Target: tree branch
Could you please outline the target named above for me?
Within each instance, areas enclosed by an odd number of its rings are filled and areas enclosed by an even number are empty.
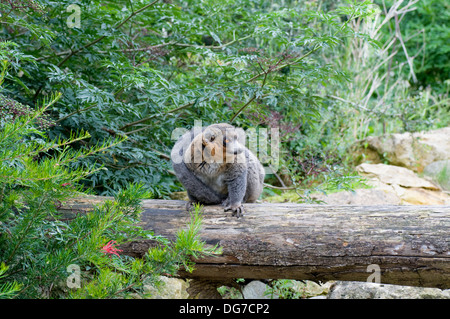
[[[398,17],[398,16],[396,12],[394,16],[395,26],[395,31],[396,37],[399,41],[400,42],[404,52],[406,59],[410,69],[410,73],[412,77],[414,83],[417,83],[417,78],[414,72],[413,62],[412,61],[413,59],[409,56],[405,45],[403,39],[401,35]]]
[[[94,104],[89,106],[85,108],[74,111],[63,117],[55,121],[55,123],[58,123],[62,121],[75,114],[83,112],[88,110],[98,105],[97,104],[97,103]]]
[[[252,98],[237,111],[239,112],[236,112],[232,118],[231,117],[230,123],[234,123],[233,122],[238,115],[253,101],[256,99],[256,94],[254,94]]]
[[[249,35],[242,38],[236,39],[227,43],[217,46],[209,45],[211,46],[206,46],[191,44],[174,43],[175,46],[186,47],[204,48],[211,49],[221,49],[237,42],[238,42],[242,41],[251,37],[253,35]]]
[[[91,42],[72,52],[57,65],[59,67],[63,65],[70,57],[97,43],[104,39],[107,36],[100,36],[100,37]],[[113,27],[113,29],[117,30],[127,22],[133,17],[151,6],[160,0],[156,0],[136,11],[132,12],[128,17],[121,22],[117,24]]]
[[[172,42],[163,43],[151,46],[143,47],[143,48],[123,49],[117,49],[105,51],[97,51],[97,53],[104,54],[108,53],[111,51],[131,52],[142,51],[152,50],[153,49],[162,47],[175,44],[177,42],[173,41],[170,41]],[[51,55],[47,55],[36,59],[36,61],[40,61],[57,56],[60,56],[69,54],[73,51],[71,50],[68,50],[64,51],[58,52]]]
[[[269,71],[271,71],[271,72],[280,70],[287,66],[295,64],[299,62],[308,56],[316,51],[321,47],[320,45],[316,45],[316,47],[304,55],[297,59],[293,61],[286,63],[275,68]],[[266,71],[264,71],[254,76],[245,82],[247,82],[248,83],[253,81],[261,76],[266,74]]]
[[[158,113],[159,114],[153,114],[145,118],[132,122],[129,123],[118,129],[123,130],[126,128],[134,125],[139,124],[153,118],[162,115]],[[165,113],[173,113],[177,111],[188,107],[194,105],[197,100],[196,101],[190,102],[174,109],[168,111]]]
[[[73,56],[84,50],[97,43],[104,39],[107,36],[101,36],[89,43],[75,50],[70,50],[70,53],[56,65],[60,67],[63,65]],[[132,12],[128,17],[119,23],[114,26],[113,29],[117,30],[118,29],[122,26],[134,16],[136,15],[158,2],[160,0],[156,0],[136,11]],[[33,98],[35,100],[41,91],[43,87],[43,83],[38,89],[35,94]]]

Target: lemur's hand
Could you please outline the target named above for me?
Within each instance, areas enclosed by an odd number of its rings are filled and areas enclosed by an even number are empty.
[[[238,218],[243,217],[244,215],[245,210],[242,204],[240,202],[239,204],[231,205],[227,205],[224,210],[227,211],[231,210],[232,212],[232,216],[236,216]]]

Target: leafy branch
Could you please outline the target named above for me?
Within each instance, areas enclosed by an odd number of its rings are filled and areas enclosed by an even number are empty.
[[[174,43],[175,46],[186,47],[190,47],[206,49],[218,49],[216,50],[222,49],[235,43],[243,41],[253,36],[251,33],[250,35],[248,35],[238,39],[235,39],[229,42],[218,46],[212,45],[200,45],[188,44],[178,43]]]
[[[319,49],[322,45],[318,44],[311,50],[302,56],[296,59],[281,65],[275,67],[270,69],[270,70],[259,73],[254,76],[246,81],[248,83],[253,81],[258,78],[271,72],[274,72],[282,69],[288,66],[296,64],[302,61],[302,60],[310,55]]]
[[[104,35],[103,35],[75,50],[70,50],[70,51],[65,58],[60,61],[57,65],[58,69],[59,68],[63,65],[73,56],[92,46],[101,41],[108,36]],[[132,12],[129,16],[114,26],[113,27],[114,30],[118,30],[121,27],[133,17],[147,9],[152,6],[157,2],[160,0],[155,0],[149,4],[137,10]],[[43,83],[38,89],[35,94],[33,100],[36,100],[37,97],[40,93],[44,85]]]
[[[69,59],[74,55],[80,52],[101,41],[108,36],[104,35],[99,37],[91,42],[83,46],[76,50],[70,52],[67,57],[66,57],[56,65],[60,68]],[[137,10],[132,12],[129,16],[120,22],[116,24],[113,28],[115,30],[119,29],[121,27],[133,17],[147,9],[152,6],[157,2],[160,0],[155,0],[149,4]]]

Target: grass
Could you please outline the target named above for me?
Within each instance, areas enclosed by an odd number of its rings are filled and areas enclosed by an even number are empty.
[[[311,203],[321,203],[313,198],[315,194],[330,194],[345,191],[353,191],[356,189],[365,189],[372,188],[372,186],[368,185],[365,178],[358,175],[350,175],[348,176],[342,176],[338,178],[330,178],[326,180],[319,185],[310,189],[301,190],[303,194],[296,190],[291,190],[285,191],[280,194],[269,196],[264,198],[264,201],[269,202],[276,203],[291,202],[296,203],[300,202]]]

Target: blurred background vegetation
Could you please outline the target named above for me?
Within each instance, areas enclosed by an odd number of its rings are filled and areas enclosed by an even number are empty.
[[[338,179],[351,174],[349,146],[367,136],[391,132],[414,131],[446,126],[449,122],[449,4],[445,1],[264,1],[260,0],[214,1],[6,1],[2,2],[1,34],[2,42],[1,58],[10,62],[2,94],[32,108],[42,99],[56,92],[61,92],[61,99],[45,112],[45,118],[51,122],[45,130],[50,138],[66,138],[76,131],[88,131],[91,137],[71,145],[78,149],[86,149],[110,139],[128,137],[125,141],[100,153],[71,163],[73,169],[95,165],[105,167],[83,180],[84,186],[101,195],[110,195],[132,182],[142,182],[158,199],[181,189],[171,172],[168,155],[173,144],[171,133],[175,127],[192,127],[195,119],[201,119],[204,125],[219,122],[229,122],[242,127],[280,127],[282,143],[281,169],[265,181],[277,186],[294,185],[300,188],[314,187],[325,178]],[[0,106],[6,112],[8,106]]]

